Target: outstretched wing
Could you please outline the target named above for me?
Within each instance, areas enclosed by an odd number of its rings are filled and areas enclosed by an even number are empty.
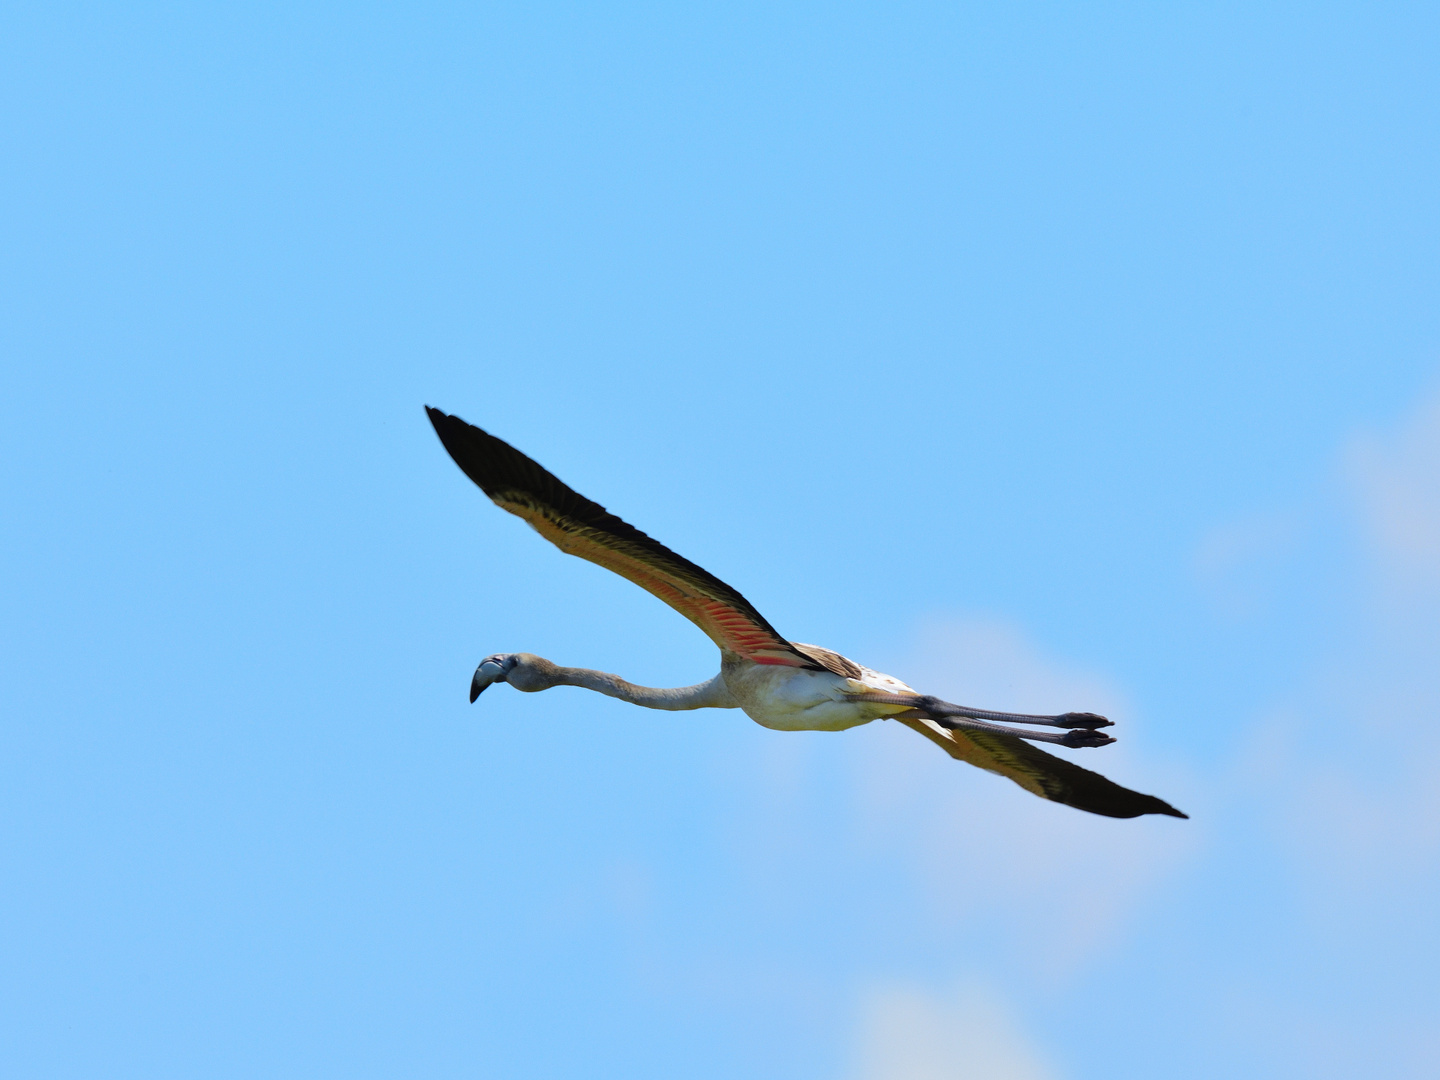
[[[1161,814],[1183,818],[1189,817],[1158,798],[1125,788],[1098,774],[1043,751],[1015,736],[980,730],[948,730],[923,719],[897,719],[933,741],[953,757],[1009,778],[1027,790],[1044,798],[1097,814],[1119,818],[1131,818],[1147,814]]]
[[[427,413],[441,441],[455,462],[498,506],[522,518],[563,551],[607,568],[650,592],[698,625],[718,645],[756,663],[811,668],[822,666],[784,640],[743,596],[720,580],[566,486],[536,462],[499,439],[460,419],[427,406]]]

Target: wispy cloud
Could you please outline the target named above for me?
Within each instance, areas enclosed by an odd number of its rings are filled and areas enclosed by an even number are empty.
[[[1261,730],[1291,732],[1285,772],[1268,780],[1279,788],[1270,800],[1292,848],[1313,869],[1327,868],[1334,891],[1347,893],[1403,876],[1440,869],[1440,656],[1440,393],[1425,401],[1395,432],[1359,436],[1344,453],[1343,468],[1368,565],[1356,568],[1365,601],[1358,615],[1345,623],[1330,654],[1317,663],[1310,681],[1294,689],[1286,715],[1305,718],[1303,724],[1273,716]]]
[[[1273,602],[1272,573],[1274,562],[1293,546],[1302,526],[1293,512],[1269,511],[1213,527],[1201,539],[1194,552],[1193,571],[1211,610],[1223,617],[1235,620],[1250,618],[1259,614]]]
[[[1440,393],[1435,394],[1422,404],[1398,431],[1388,434],[1369,433],[1354,440],[1346,456],[1347,471],[1359,501],[1374,555],[1387,571],[1410,585],[1440,586]]]
[[[998,994],[977,984],[965,986],[948,995],[933,994],[912,985],[892,984],[873,987],[863,998],[856,1080],[1052,1080],[1058,1075],[1025,1033]]]
[[[1285,892],[1270,899],[1277,907],[1274,950],[1287,964],[1250,972],[1272,1019],[1248,1025],[1258,1052],[1284,1056],[1308,1075],[1433,1076],[1437,1045],[1427,1020],[1439,1005],[1428,961],[1440,941],[1431,923],[1440,895],[1440,613],[1440,394],[1423,402],[1391,432],[1358,435],[1341,454],[1335,485],[1341,515],[1360,540],[1357,556],[1311,585],[1311,606],[1333,625],[1326,644],[1288,690],[1277,687],[1281,703],[1257,721],[1235,764],[1229,791],[1247,819],[1253,820]],[[1348,591],[1358,604],[1326,603],[1326,595]]]
[[[1194,1004],[1236,1058],[1288,1063],[1312,1076],[1355,1075],[1373,1066],[1396,1076],[1432,1075],[1437,1045],[1425,1021],[1438,1004],[1425,959],[1440,943],[1431,925],[1440,893],[1440,502],[1440,401],[1437,394],[1388,432],[1359,435],[1338,455],[1328,502],[1295,494],[1303,515],[1284,507],[1212,531],[1197,548],[1195,568],[1222,617],[1247,617],[1270,605],[1279,627],[1312,618],[1328,622],[1312,657],[1286,685],[1277,682],[1237,755],[1204,778],[1210,797],[1226,813],[1176,829],[1171,822],[1108,823],[1030,799],[997,799],[995,777],[964,775],[891,729],[855,763],[861,839],[871,850],[897,853],[936,925],[985,927],[993,952],[955,930],[952,973],[989,970],[1041,994],[1090,977],[1105,957],[1116,958],[1137,918],[1182,865],[1193,892],[1235,912],[1200,931],[1208,967],[1182,977],[1215,981]],[[1127,784],[1183,801],[1197,781],[1145,751],[1144,722],[1112,679],[1047,654],[1019,627],[999,621],[970,619],[930,623],[895,672],[953,701],[1019,710],[1095,709],[1119,720],[1125,741],[1075,758]],[[955,1002],[905,983],[871,988],[862,1026],[866,1076],[1044,1075],[1043,1054],[1023,1050],[988,1073],[967,1067],[953,1039]],[[1276,590],[1273,577],[1299,567],[1319,537],[1347,531],[1360,543]],[[1025,1046],[1023,1026],[1010,1017],[989,1027],[1009,1046]],[[1263,956],[1238,944],[1260,935]],[[1270,886],[1248,883],[1258,872]]]

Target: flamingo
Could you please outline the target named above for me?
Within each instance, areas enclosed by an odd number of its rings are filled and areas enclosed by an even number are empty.
[[[893,719],[931,740],[954,758],[1008,778],[1037,796],[1096,814],[1124,819],[1150,814],[1188,817],[1158,797],[1139,793],[1031,745],[1037,741],[1073,747],[1098,747],[1116,741],[1099,730],[1112,722],[1096,714],[1027,715],[959,706],[918,692],[896,678],[865,667],[831,650],[784,639],[738,591],[576,492],[531,459],[492,434],[427,405],[426,411],[442,444],[461,470],[499,507],[519,517],[563,551],[613,571],[659,598],[697,625],[721,650],[721,671],[706,682],[682,688],[647,688],[602,671],[561,666],[531,653],[496,653],[482,659],[469,686],[472,705],[487,687],[501,682],[528,693],[560,686],[576,686],[652,709],[738,708],[761,726],[780,731],[840,731],[880,719]]]

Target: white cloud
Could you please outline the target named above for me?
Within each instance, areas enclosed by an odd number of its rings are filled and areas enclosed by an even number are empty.
[[[998,996],[978,986],[967,986],[944,998],[911,986],[895,984],[873,988],[863,1001],[857,1080],[1052,1080],[1057,1074],[1025,1034]]]
[[[1389,436],[1368,435],[1355,439],[1347,456],[1348,471],[1360,500],[1364,522],[1375,554],[1387,570],[1415,584],[1440,585],[1440,393],[1425,402],[1399,431]]]
[[[1344,628],[1332,652],[1292,697],[1287,720],[1270,718],[1261,730],[1289,730],[1287,755],[1260,779],[1271,787],[1268,797],[1288,846],[1311,871],[1324,875],[1328,893],[1353,896],[1403,877],[1440,870],[1440,700],[1440,490],[1440,397],[1439,393],[1420,406],[1395,432],[1356,438],[1345,454],[1343,470],[1365,543],[1366,563],[1380,572],[1375,578],[1358,569],[1362,607],[1351,617],[1336,613]]]
[[[1194,552],[1193,571],[1206,599],[1213,610],[1225,618],[1237,620],[1255,617],[1271,605],[1271,573],[1275,560],[1293,546],[1302,525],[1293,513],[1267,512],[1213,527],[1201,539]]]
[[[1251,975],[1277,1005],[1247,1036],[1272,1057],[1285,1056],[1309,1075],[1435,1076],[1436,1044],[1429,1022],[1437,1004],[1430,962],[1438,935],[1431,929],[1440,889],[1440,620],[1440,396],[1435,396],[1391,432],[1357,437],[1345,452],[1340,471],[1348,511],[1361,539],[1360,557],[1315,578],[1306,601],[1333,627],[1328,644],[1275,710],[1258,720],[1232,774],[1235,800],[1265,833],[1286,900],[1274,932],[1288,937],[1294,964],[1312,974],[1304,980],[1275,969]]]

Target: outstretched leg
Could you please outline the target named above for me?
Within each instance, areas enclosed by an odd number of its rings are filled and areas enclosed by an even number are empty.
[[[941,726],[950,729],[997,731],[1033,741],[1054,743],[1071,747],[1089,747],[1107,745],[1117,740],[1099,732],[1098,728],[1112,726],[1112,722],[1098,714],[1073,712],[1048,716],[981,710],[952,704],[932,696],[870,691],[850,696],[852,700],[911,706],[912,711],[902,716],[930,719]],[[997,720],[1066,729],[1064,734],[1030,731],[991,722]]]

